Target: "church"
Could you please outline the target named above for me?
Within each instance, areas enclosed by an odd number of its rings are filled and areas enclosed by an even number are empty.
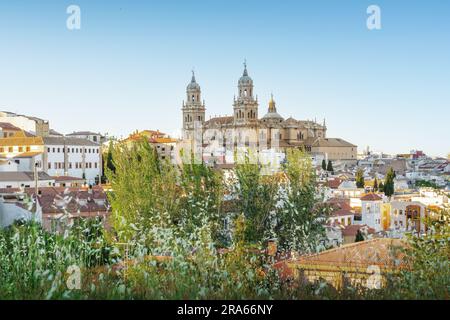
[[[220,141],[220,145],[227,146],[254,146],[260,149],[274,149],[282,152],[289,148],[303,148],[315,156],[319,156],[331,160],[347,160],[356,161],[357,155],[357,146],[338,138],[328,138],[325,119],[321,125],[315,121],[307,120],[297,120],[291,117],[285,119],[277,110],[276,104],[272,94],[267,111],[260,119],[259,114],[259,104],[257,96],[255,98],[253,80],[249,75],[245,62],[243,73],[238,82],[238,95],[233,98],[233,116],[217,117],[206,120],[205,115],[206,111],[205,102],[201,98],[201,90],[193,72],[191,81],[186,88],[187,98],[182,104],[183,122],[183,139],[192,140],[200,136],[203,144],[207,142]]]

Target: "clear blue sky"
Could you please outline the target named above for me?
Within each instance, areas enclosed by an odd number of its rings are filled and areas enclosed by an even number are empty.
[[[124,136],[136,129],[156,129],[174,134],[181,126],[181,104],[194,67],[207,105],[207,116],[231,114],[232,102],[245,58],[260,101],[260,116],[265,113],[270,94],[274,93],[279,113],[286,117],[292,116],[298,119],[327,119],[329,137],[342,137],[360,146],[388,152],[407,152],[415,147],[433,155],[446,155],[450,150],[450,1],[436,0],[406,1],[354,0],[266,1],[262,0],[176,1],[30,1],[0,1],[0,109],[32,115],[50,120],[52,128],[65,133],[80,130],[91,130]],[[366,28],[366,9],[371,3],[381,6],[382,30],[370,31]],[[71,3],[81,6],[81,30],[69,31],[66,27],[66,9]]]

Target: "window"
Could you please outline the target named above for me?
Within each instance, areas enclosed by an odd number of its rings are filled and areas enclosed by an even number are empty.
[[[55,148],[53,146],[53,153],[55,153]]]
[[[0,149],[0,153],[3,153],[4,152],[4,148],[2,146]]]
[[[30,146],[27,146],[26,148],[26,152],[30,152],[31,150]]]
[[[18,147],[18,151],[21,152],[23,152],[23,147],[19,146],[21,147]]]
[[[49,161],[48,165],[48,169],[51,169],[51,163]]]
[[[98,163],[96,161],[95,165],[95,169],[99,168],[98,167]]]
[[[47,152],[50,153],[51,151],[50,147],[49,149],[48,147]]]
[[[13,152],[13,147],[8,147],[8,152],[11,153]]]
[[[72,148],[71,151],[73,154],[75,149],[73,148]]]
[[[57,148],[57,152],[60,153],[60,148]]]
[[[72,164],[73,163],[69,162],[69,169],[72,169]]]

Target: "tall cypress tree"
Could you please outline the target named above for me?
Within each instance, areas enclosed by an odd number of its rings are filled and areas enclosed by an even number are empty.
[[[378,181],[376,177],[375,176],[374,182],[374,186],[373,187],[374,191],[378,191],[379,187],[378,185]]]
[[[358,169],[356,173],[356,184],[357,188],[363,188],[365,187],[364,174],[362,169]]]
[[[322,168],[325,172],[327,169],[327,167],[325,159],[323,159],[322,162]]]
[[[384,192],[386,196],[391,197],[394,193],[394,183],[395,173],[392,167],[388,170],[388,171],[385,178],[384,188]]]
[[[335,172],[334,171],[331,160],[329,160],[328,163],[327,167],[327,171],[331,172]]]

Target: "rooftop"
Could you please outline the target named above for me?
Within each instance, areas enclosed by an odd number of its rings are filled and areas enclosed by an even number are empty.
[[[383,198],[378,195],[374,193],[370,193],[365,195],[360,198],[363,201],[378,201],[383,200],[381,199]]]
[[[0,172],[0,181],[5,182],[27,182],[34,181],[34,173],[32,172]],[[53,180],[53,178],[48,175],[49,174],[43,172],[39,172],[38,175],[38,179],[42,181],[43,180]]]
[[[21,129],[9,123],[4,122],[0,122],[0,128],[3,130],[20,131]]]
[[[99,146],[99,144],[98,144],[86,139],[77,138],[69,137],[71,138],[54,136],[52,137],[45,137],[44,136],[43,141],[45,145],[60,145],[81,146]]]

